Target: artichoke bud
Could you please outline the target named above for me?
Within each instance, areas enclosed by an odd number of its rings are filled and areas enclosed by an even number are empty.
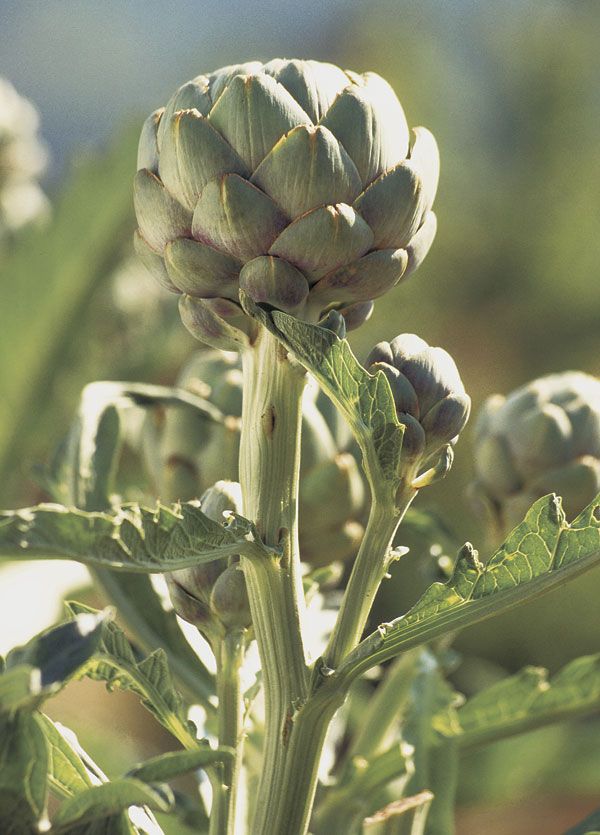
[[[474,444],[476,479],[470,492],[475,509],[487,508],[484,516],[492,538],[498,539],[520,521],[531,504],[543,495],[554,492],[561,496],[568,516],[575,516],[594,498],[600,488],[600,380],[580,372],[565,372],[536,379],[505,397],[496,395],[486,401],[477,420]],[[478,501],[477,492],[484,497]]]
[[[206,632],[211,618],[211,604],[212,592],[219,578],[228,566],[226,558],[172,572],[166,575],[172,602],[175,610],[179,616]],[[223,523],[225,512],[238,512],[241,505],[241,489],[238,483],[227,481],[220,481],[206,491],[200,499],[200,509],[213,521]]]
[[[359,513],[363,506],[365,498],[364,484],[355,458],[348,453],[339,453],[331,460],[323,462],[305,474],[301,480],[300,493],[300,513],[315,526],[340,524]],[[319,521],[315,522],[315,515]]]
[[[235,563],[231,565],[222,572],[213,586],[210,601],[211,610],[227,629],[245,629],[251,625],[251,618],[250,607],[244,574],[239,564]]]
[[[445,449],[448,444],[454,444],[468,419],[470,408],[470,398],[466,394],[459,373],[453,360],[447,352],[440,348],[431,347],[419,337],[413,334],[404,334],[389,342],[382,342],[375,346],[367,360],[367,370],[374,374],[381,371],[389,382],[399,420],[404,425],[403,456],[404,462],[417,462],[422,459],[429,460],[441,451],[445,461]]]
[[[213,346],[240,350],[249,331],[240,308],[225,313],[218,301],[240,302],[240,289],[257,304],[266,304],[314,322],[330,309],[339,310],[349,331],[367,320],[374,302],[421,262],[435,235],[435,217],[431,209],[437,187],[439,157],[434,137],[424,128],[416,128],[412,144],[402,107],[390,86],[375,73],[356,74],[324,62],[276,59],[265,64],[254,62],[228,67],[193,79],[176,90],[164,109],[156,111],[145,121],[140,138],[134,200],[139,229],[137,247],[149,269],[166,289],[183,294],[181,318],[195,337]]]
[[[357,520],[348,520],[342,525],[337,525],[327,528],[311,528],[300,531],[300,547],[303,560],[314,567],[322,567],[337,561],[341,562],[353,558],[356,554],[364,533],[364,527]]]

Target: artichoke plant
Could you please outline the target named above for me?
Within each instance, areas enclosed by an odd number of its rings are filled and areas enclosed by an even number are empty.
[[[600,380],[583,372],[565,372],[539,378],[519,388],[507,396],[493,395],[484,404],[475,425],[474,453],[476,479],[470,489],[473,505],[485,515],[493,537],[503,536],[522,518],[525,510],[538,498],[553,491],[562,496],[568,517],[576,516],[600,491]]]
[[[465,390],[454,360],[444,349],[430,346],[421,338],[413,334],[402,334],[391,341],[377,344],[368,357],[366,367],[372,374],[381,369],[390,384],[399,419],[404,426],[402,453],[405,462],[413,462],[414,468],[432,462],[442,454],[446,454],[457,439],[469,417],[471,401]]]
[[[370,315],[374,300],[416,269],[425,256],[435,235],[436,219],[431,210],[438,182],[439,160],[435,139],[426,128],[415,128],[412,141],[402,107],[390,86],[376,73],[357,74],[324,62],[276,59],[265,64],[253,62],[228,67],[197,77],[179,88],[163,109],[156,110],[145,122],[140,139],[134,198],[139,228],[135,236],[136,250],[164,288],[180,295],[182,318],[194,335],[217,348],[237,348],[251,326],[240,306],[240,290],[256,303],[264,303],[316,323],[329,308],[342,311],[348,330],[359,325]]]
[[[164,500],[188,500],[200,496],[220,478],[237,480],[242,402],[242,375],[238,354],[216,350],[197,351],[181,371],[177,384],[208,400],[222,415],[222,421],[215,422],[193,408],[172,407],[157,416],[149,413],[145,425],[144,457],[158,495]],[[354,555],[363,534],[363,527],[360,521],[365,500],[365,490],[356,457],[338,444],[322,410],[323,399],[316,398],[314,389],[308,389],[304,397],[299,511],[300,521],[299,539],[303,558],[313,566],[347,559]]]
[[[38,178],[43,172],[46,166],[47,158],[46,150],[38,136],[39,116],[31,102],[19,95],[11,83],[0,77],[0,239],[45,214],[48,209],[48,202],[38,183]]]

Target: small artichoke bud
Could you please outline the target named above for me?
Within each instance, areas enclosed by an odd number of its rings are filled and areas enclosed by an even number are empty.
[[[389,382],[400,422],[404,424],[403,459],[410,462],[431,461],[449,444],[454,444],[468,419],[470,408],[470,399],[465,392],[463,384],[453,359],[445,350],[430,346],[415,334],[403,334],[391,341],[379,343],[371,352],[366,363],[367,370],[372,373],[383,372]]]
[[[210,634],[211,602],[213,589],[219,578],[227,568],[227,560],[221,559],[204,564],[171,572],[166,577],[174,609],[180,617],[194,624],[206,634]],[[227,481],[220,481],[206,491],[200,499],[200,509],[215,522],[223,523],[225,512],[239,512],[241,505],[241,489],[238,483]]]
[[[210,600],[211,610],[227,629],[245,629],[251,625],[250,607],[244,574],[239,564],[237,563],[228,567],[218,578],[213,586]]]
[[[274,60],[267,63],[253,62],[227,67],[196,78],[177,89],[165,107],[154,112],[143,125],[139,146],[134,200],[139,229],[138,251],[164,288],[185,294],[181,315],[192,335],[216,347],[242,349],[247,328],[241,322],[240,289],[256,303],[263,303],[316,323],[330,309],[340,310],[349,330],[362,324],[372,312],[373,300],[386,292],[422,262],[435,234],[435,216],[431,210],[437,188],[439,159],[435,138],[424,128],[416,128],[412,140],[402,108],[391,87],[376,73],[357,74],[320,61]],[[213,307],[222,298],[236,306],[238,315],[226,315]]]
[[[534,501],[544,495],[553,492],[562,496],[564,509],[569,517],[575,516],[593,499],[600,489],[600,380],[581,372],[566,372],[542,377],[505,396],[494,395],[485,402],[476,421],[474,449],[475,459],[475,480],[470,487],[471,500],[475,510],[485,515],[492,539],[498,540],[517,524]]]

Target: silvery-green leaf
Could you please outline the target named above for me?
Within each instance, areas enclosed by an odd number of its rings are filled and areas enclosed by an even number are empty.
[[[550,678],[546,669],[530,666],[478,692],[457,709],[434,716],[433,725],[437,732],[448,737],[457,737],[461,747],[478,746],[596,710],[600,707],[600,655],[589,655],[573,660]]]
[[[218,763],[222,763],[232,759],[234,754],[233,749],[226,747],[211,748],[208,744],[201,744],[197,750],[179,751],[174,751],[161,754],[143,762],[129,770],[126,776],[148,783],[167,782],[185,773]]]
[[[198,201],[193,218],[192,229],[195,237],[243,261],[247,261],[267,253],[272,243],[289,221],[271,198],[258,188],[236,174],[230,174],[212,181],[205,187]]]
[[[408,257],[408,263],[405,275],[407,277],[415,271],[420,265],[426,256],[434,240],[437,229],[437,216],[431,211],[426,215],[422,225],[406,246],[406,250]]]
[[[352,160],[327,128],[318,126],[313,128],[301,124],[280,140],[264,159],[252,176],[252,181],[270,196],[287,215],[293,218],[323,204],[346,203],[351,204],[361,191],[360,177]]]
[[[405,615],[381,627],[349,654],[339,669],[340,679],[352,680],[366,670],[406,650],[505,611],[527,600],[551,590],[600,562],[600,495],[569,525],[566,520],[558,497],[551,495],[536,501],[526,515],[484,567],[471,547],[463,549],[448,583],[434,583]]]
[[[69,797],[92,785],[90,775],[78,753],[60,731],[55,722],[43,713],[37,713],[36,718],[44,733],[49,753],[49,768],[48,777],[51,788],[59,795]]]
[[[375,245],[378,249],[406,247],[419,228],[424,210],[422,183],[418,173],[410,161],[406,161],[399,164],[383,174],[366,188],[353,205],[373,230]]]
[[[178,691],[174,687],[165,652],[159,648],[144,658],[135,651],[123,631],[112,621],[104,629],[100,646],[96,654],[85,667],[84,674],[94,680],[105,682],[110,689],[130,690],[140,697],[142,703],[167,730],[187,748],[193,748],[196,743],[195,735],[187,721],[185,706]],[[93,609],[75,602],[69,602],[66,607],[74,615],[94,613]]]
[[[240,273],[240,288],[257,304],[268,304],[281,310],[289,312],[294,312],[303,306],[309,294],[309,286],[304,274],[287,261],[271,256],[260,256],[245,264]]]
[[[238,554],[243,549],[256,547],[248,523],[236,522],[227,526],[213,521],[200,510],[197,502],[190,502],[170,508],[158,505],[152,510],[134,504],[124,505],[113,513],[88,512],[55,504],[42,504],[31,508],[0,512],[0,552],[15,559],[71,559],[115,569],[151,573],[163,573]]]
[[[311,125],[311,120],[303,110],[282,85],[277,83],[270,75],[259,75],[239,75],[233,78],[210,112],[209,121],[237,152],[247,165],[250,171],[254,171],[258,165],[279,139],[299,124]]]
[[[172,118],[168,129],[164,134],[159,161],[159,171],[161,179],[168,191],[188,209],[193,212],[201,192],[209,181],[230,172],[246,175],[248,172],[246,166],[230,145],[221,136],[204,116],[194,110],[178,111]]]
[[[346,150],[358,169],[364,188],[383,173],[405,159],[408,149],[409,132],[404,112],[392,88],[379,76],[373,73],[366,73],[362,85],[354,84],[346,87],[333,103],[321,123],[330,129]]]
[[[11,715],[7,714],[0,717],[0,823],[1,831],[13,835],[27,835],[47,830],[49,826],[47,810],[49,752],[42,728],[38,722],[36,714],[25,710],[21,710]]]
[[[310,282],[314,283],[328,273],[364,255],[371,247],[373,240],[372,231],[362,218],[347,204],[338,204],[319,207],[300,216],[284,229],[271,246],[269,253],[285,259],[299,268],[306,274]]]
[[[315,284],[311,290],[311,300],[324,306],[332,302],[350,302],[371,300],[384,294],[397,284],[403,276],[407,265],[407,255],[404,249],[388,249],[372,252],[328,275]]]
[[[389,383],[383,374],[371,375],[358,363],[347,341],[326,328],[302,322],[290,315],[275,310],[268,314],[255,307],[252,314],[262,317],[262,321],[313,375],[347,420],[363,453],[367,474],[380,489],[390,490],[394,495],[398,485],[398,468],[402,443],[402,427],[398,419]],[[245,306],[248,302],[242,296]]]
[[[275,59],[264,65],[263,71],[272,76],[286,89],[316,124],[326,113],[338,94],[350,83],[347,74],[333,64],[308,60],[295,60]]]
[[[224,299],[200,299],[184,294],[179,301],[179,309],[182,321],[185,326],[194,337],[214,348],[229,351],[236,351],[248,345],[248,337],[243,328],[243,313],[234,303]],[[239,310],[239,317],[235,314]]]
[[[222,297],[236,300],[238,296],[238,275],[241,263],[229,255],[208,245],[189,238],[179,238],[167,243],[164,253],[164,261],[169,278],[177,290],[192,296],[205,297]]]
[[[174,293],[179,293],[179,291],[168,276],[163,258],[152,249],[147,243],[139,231],[137,229],[134,233],[134,249],[140,260],[151,274],[165,290]]]
[[[151,786],[132,778],[121,778],[113,781],[90,787],[62,803],[53,818],[53,828],[64,832],[67,827],[78,827],[108,818],[126,810],[131,806],[139,806],[162,812],[171,810],[173,803],[173,797],[168,787]]]
[[[207,116],[212,104],[208,89],[208,80],[206,76],[200,75],[179,87],[167,104],[157,132],[157,142],[159,151],[162,150],[162,144],[164,135],[170,124],[170,120],[176,112],[183,110],[196,110],[203,115]]]
[[[164,113],[164,107],[154,111],[145,121],[143,125],[138,145],[137,166],[137,170],[146,169],[150,170],[153,174],[158,174],[158,156],[157,133],[162,114]]]
[[[134,204],[140,232],[148,245],[159,254],[163,251],[165,245],[169,240],[191,234],[191,213],[185,210],[183,206],[168,193],[160,179],[150,171],[144,169],[137,172],[134,181]]]

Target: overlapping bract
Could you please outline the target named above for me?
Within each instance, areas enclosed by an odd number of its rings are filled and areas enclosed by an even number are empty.
[[[600,490],[600,380],[582,372],[566,372],[538,378],[506,396],[494,395],[485,402],[475,424],[475,467],[476,479],[470,491],[474,505],[485,512],[498,535],[502,535],[516,524],[535,500],[553,491],[562,496],[568,518],[577,515],[593,500]]]
[[[442,348],[429,346],[424,340],[413,334],[402,334],[389,342],[380,342],[371,352],[365,365],[371,373],[382,370],[390,384],[400,422],[405,426],[402,450],[403,460],[423,462],[429,460],[450,444],[454,444],[468,419],[471,401],[465,390],[457,368],[451,356]]]
[[[240,287],[255,302],[264,303],[314,322],[329,308],[342,310],[349,328],[362,324],[372,310],[372,301],[416,269],[428,251],[437,223],[431,210],[438,182],[439,160],[435,139],[426,128],[416,128],[412,142],[402,107],[388,83],[374,73],[358,74],[316,61],[275,60],[263,65],[255,62],[225,68],[194,79],[178,89],[165,108],[152,114],[142,128],[135,185],[135,204],[139,227],[136,237],[136,250],[164,287],[181,295],[182,319],[193,333],[215,347],[238,348],[245,327],[239,304]]]
[[[157,425],[153,415],[147,418],[144,446],[146,463],[155,483],[157,494],[165,501],[187,500],[199,496],[220,478],[237,480],[242,402],[242,374],[238,355],[216,350],[203,350],[196,353],[184,368],[178,380],[179,385],[209,400],[223,415],[223,422],[214,422],[193,408],[168,408]],[[365,489],[356,458],[346,450],[348,438],[338,438],[336,415],[326,412],[330,401],[316,397],[316,391],[309,389],[303,402],[301,472],[299,506],[299,535],[302,558],[314,566],[348,558],[355,554],[363,532],[360,521],[365,500]]]

